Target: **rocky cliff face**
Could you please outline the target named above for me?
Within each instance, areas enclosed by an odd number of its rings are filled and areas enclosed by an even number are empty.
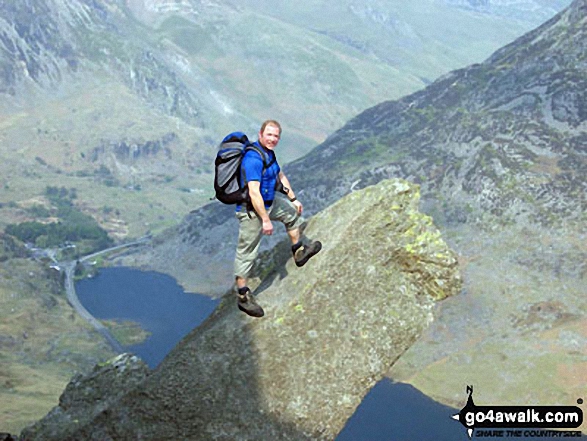
[[[312,218],[305,230],[305,236],[323,239],[324,249],[302,269],[295,267],[286,243],[262,266],[266,274],[256,293],[267,314],[263,319],[252,319],[237,310],[233,293],[229,294],[215,313],[181,342],[154,372],[118,400],[112,390],[115,371],[108,363],[101,374],[99,369],[87,379],[75,379],[60,400],[60,405],[43,420],[22,434],[28,440],[98,439],[102,440],[145,439],[318,440],[334,439],[367,392],[414,342],[433,319],[436,302],[459,292],[461,283],[455,256],[444,242],[429,218],[418,211],[419,188],[401,180],[390,180],[352,194]]]
[[[62,10],[63,14],[56,14],[56,5],[49,2],[13,2],[9,4],[5,2],[2,6],[2,16],[0,20],[0,38],[4,49],[1,60],[2,72],[1,92],[15,95],[20,83],[28,78],[34,82],[48,86],[57,84],[66,76],[78,68],[80,61],[79,55],[71,44],[72,30],[70,26],[76,23],[92,26],[96,22],[95,15],[107,12],[102,8],[94,9],[81,2],[69,2]]]
[[[189,92],[162,58],[162,54],[151,49],[151,40],[141,35],[141,30],[132,20],[122,1],[113,0],[72,0],[64,3],[47,0],[36,0],[29,2],[3,4],[0,10],[0,42],[4,49],[0,64],[3,73],[0,93],[7,93],[25,102],[32,89],[44,95],[49,95],[64,84],[89,74],[103,75],[109,70],[148,103],[166,113],[184,118],[195,125],[202,125],[199,113],[201,104],[193,94]]]

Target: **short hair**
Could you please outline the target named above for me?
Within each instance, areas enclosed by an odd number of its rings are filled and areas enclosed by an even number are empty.
[[[281,136],[282,129],[280,123],[275,120],[267,120],[263,122],[263,123],[260,130],[260,133],[263,134],[267,126],[274,126],[279,129],[279,133]]]

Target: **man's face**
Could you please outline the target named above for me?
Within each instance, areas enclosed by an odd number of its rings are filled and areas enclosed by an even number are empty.
[[[273,150],[279,142],[280,136],[280,129],[270,124],[265,127],[264,131],[259,133],[259,140],[262,146],[268,149]]]

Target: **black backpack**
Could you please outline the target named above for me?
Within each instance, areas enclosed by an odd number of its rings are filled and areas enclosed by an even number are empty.
[[[241,165],[242,159],[246,151],[251,150],[257,151],[263,160],[263,172],[272,165],[275,160],[267,163],[266,155],[262,152],[260,148],[250,142],[245,134],[241,132],[233,132],[226,136],[219,145],[215,161],[215,172],[214,187],[217,199],[225,204],[243,204],[249,201],[248,189],[245,176],[244,185],[240,186]]]

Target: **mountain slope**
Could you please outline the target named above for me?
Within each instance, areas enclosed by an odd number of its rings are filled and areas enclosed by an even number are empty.
[[[582,148],[585,138],[585,72],[584,21],[581,15],[582,3],[575,3],[567,11],[497,52],[485,62],[450,73],[421,91],[396,101],[382,103],[358,115],[302,159],[287,165],[285,170],[309,213],[315,212],[351,191],[394,176],[400,176],[422,184],[424,203],[444,223],[459,223],[496,216],[502,224],[523,218],[545,224],[559,222],[560,216],[578,223],[585,217],[584,181],[585,160]],[[191,289],[204,290],[223,280],[230,280],[230,263],[236,234],[230,208],[212,203],[187,218],[176,236],[168,237],[167,245],[155,250],[157,265],[184,280],[189,272],[196,271],[197,276],[186,282]],[[209,262],[217,271],[199,270],[187,255],[213,254]],[[173,261],[185,262],[178,268],[164,256],[174,256]]]
[[[480,210],[498,215],[516,215],[523,211],[545,223],[549,213],[555,212],[580,221],[585,209],[581,191],[584,184],[585,160],[582,148],[585,138],[585,75],[584,52],[585,21],[581,14],[582,3],[575,3],[567,12],[497,52],[485,62],[449,74],[422,91],[395,102],[383,103],[359,115],[305,158],[292,165],[288,173],[296,177],[296,186],[328,190],[330,200],[348,191],[352,183],[358,189],[386,176],[401,175],[422,182],[428,193],[435,192],[434,199],[443,198],[450,207],[466,208],[469,217],[478,216]]]
[[[27,258],[27,250],[10,237],[0,233],[0,356],[2,360],[0,367],[0,399],[2,403],[0,410],[0,423],[2,432],[17,432],[46,413],[54,404],[56,399],[75,372],[87,370],[105,358],[112,356],[112,351],[97,335],[82,318],[75,315],[66,300],[58,273],[45,265]]]
[[[527,20],[531,17],[539,21],[544,21],[553,16],[558,11],[564,7],[568,6],[570,2],[558,0],[461,0],[442,0],[446,3],[453,6],[469,10],[473,10],[481,13],[520,19],[521,20]]]
[[[583,281],[586,273],[585,223],[587,163],[584,146],[587,139],[586,84],[587,1],[577,0],[563,13],[491,56],[486,62],[448,74],[424,90],[395,102],[383,103],[358,116],[309,155],[286,170],[310,207],[322,207],[324,198],[331,199],[389,176],[400,176],[422,183],[424,202],[461,257],[465,281],[465,294],[443,305],[440,317],[428,334],[405,355],[389,374],[395,379],[409,381],[434,398],[456,406],[464,404],[462,384],[474,384],[486,403],[520,404],[520,400],[547,405],[555,403],[573,404],[584,388],[586,350],[581,344],[587,337]]]
[[[364,5],[351,2],[296,3],[296,8],[251,1],[236,6],[230,2],[86,0],[36,0],[0,4],[0,126],[3,202],[26,206],[26,200],[41,195],[47,185],[64,185],[78,189],[80,208],[98,218],[117,237],[136,236],[148,230],[158,231],[177,222],[177,217],[206,202],[210,194],[212,151],[220,135],[236,128],[254,133],[259,122],[270,116],[280,119],[287,128],[282,144],[282,162],[298,158],[356,113],[384,99],[397,98],[416,90],[450,69],[478,60],[536,23],[534,18],[522,21],[469,11],[429,0],[411,3],[377,0]],[[2,224],[23,218],[22,210],[3,207]],[[433,18],[442,25],[429,26]]]
[[[479,60],[523,30],[532,28],[556,12],[551,6],[538,8],[549,16],[542,18],[526,16],[524,21],[471,12],[435,1],[425,0],[411,3],[373,0],[366,3],[326,1],[290,4],[254,0],[241,2],[236,6],[228,2],[220,1],[208,4],[192,2],[171,3],[165,0],[128,2],[129,7],[144,23],[158,30],[166,39],[182,48],[187,61],[213,76],[221,77],[223,89],[219,91],[230,108],[264,119],[268,113],[283,121],[290,137],[304,131],[316,135],[311,139],[321,140],[350,117],[372,104],[386,99],[400,97],[434,80],[439,73]],[[297,157],[308,151],[303,146],[285,146],[287,159]],[[246,97],[246,108],[237,98]],[[293,154],[289,152],[291,147],[299,150]],[[204,44],[199,44],[205,34]]]
[[[196,204],[197,197],[190,202],[180,201],[184,189],[203,184],[201,165],[210,161],[194,142],[204,137],[204,126],[209,123],[213,107],[189,90],[179,80],[175,72],[163,62],[161,53],[153,49],[153,38],[133,20],[122,5],[115,1],[81,1],[57,2],[37,0],[2,4],[0,26],[2,50],[2,89],[4,93],[0,112],[2,130],[0,135],[2,166],[3,201],[25,206],[27,199],[40,196],[47,186],[65,186],[78,188],[80,208],[104,222],[124,226],[111,232],[116,236],[136,235],[146,230],[144,222],[164,224],[174,222],[173,215]],[[14,209],[3,211],[2,223],[22,217],[22,212]],[[174,184],[158,191],[159,182]],[[103,221],[100,211],[112,213]],[[134,150],[132,156],[123,152],[129,147]],[[171,193],[176,197],[161,197],[160,193]],[[204,116],[201,111],[206,106],[210,109]]]
[[[399,100],[382,103],[360,114],[306,156],[287,166],[285,171],[309,213],[316,212],[344,195],[396,175],[422,184],[423,208],[432,215],[459,254],[465,278],[465,293],[442,304],[440,317],[429,333],[408,351],[390,372],[394,378],[408,380],[436,399],[456,406],[463,405],[463,384],[475,384],[487,403],[520,404],[520,398],[536,404],[571,404],[584,392],[586,324],[584,286],[587,256],[585,244],[587,114],[585,110],[587,82],[587,0],[577,0],[563,13],[500,50],[484,62],[448,74],[421,91]],[[211,203],[190,215],[175,233],[169,232],[154,248],[135,258],[134,263],[169,272],[190,288],[206,292],[230,285],[236,228],[229,208]],[[204,263],[194,256],[206,256]]]

